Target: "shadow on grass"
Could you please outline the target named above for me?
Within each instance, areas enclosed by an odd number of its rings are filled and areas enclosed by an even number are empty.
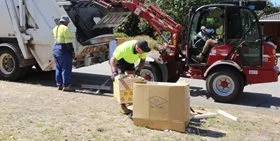
[[[90,74],[86,73],[73,72],[72,77],[72,83],[75,89],[77,89],[79,93],[89,94],[94,95],[99,95],[103,93],[112,93],[113,89],[112,85],[112,81],[108,81],[104,86],[105,81],[109,79],[111,77],[107,75]],[[271,106],[275,106],[276,108],[280,108],[280,98],[278,97],[274,97],[270,94],[262,93],[257,93],[245,92],[242,94],[234,101],[231,104],[250,106],[255,107],[259,107],[270,108]],[[32,69],[25,77],[18,81],[20,83],[34,84],[39,85],[53,87],[55,88],[54,71],[48,72],[42,72],[35,69]],[[193,97],[197,97],[199,96],[208,98],[211,96],[207,93],[208,92],[202,88],[204,87],[198,87],[190,86],[190,95]],[[102,93],[98,94],[95,93],[100,87]]]
[[[187,129],[187,133],[191,134],[195,134],[200,136],[209,137],[217,138],[221,138],[225,136],[226,136],[226,134],[218,131],[215,131],[207,129],[204,129],[200,126],[202,126],[202,122],[199,120],[192,120],[192,122],[191,120]]]
[[[231,104],[240,105],[256,107],[271,108],[269,107],[274,106],[278,109],[280,106],[280,97],[273,97],[272,94],[262,93],[242,92],[244,93],[240,94],[238,98],[231,103],[228,104]],[[199,97],[197,96],[203,97],[210,98],[210,94],[205,90],[204,91],[203,87],[196,87],[190,86],[190,95],[193,97]]]
[[[112,93],[113,88],[112,87],[112,80],[107,80],[111,77],[107,75],[102,75],[85,73],[73,72],[72,74],[72,78],[71,83],[72,81],[72,87],[76,89],[78,93],[88,94],[95,95],[102,95],[105,93]],[[24,77],[17,81],[19,83],[33,84],[51,87],[56,87],[54,78],[55,74],[55,71],[45,72],[39,71],[35,69],[33,69]],[[100,89],[100,93],[96,93],[96,92],[99,88]]]

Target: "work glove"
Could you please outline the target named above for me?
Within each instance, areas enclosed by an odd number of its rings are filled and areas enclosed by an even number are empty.
[[[116,76],[118,75],[118,71],[114,71],[116,72],[113,72],[111,76],[111,80],[114,81]]]

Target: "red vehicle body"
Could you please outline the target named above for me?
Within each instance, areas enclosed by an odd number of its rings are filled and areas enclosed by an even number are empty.
[[[167,15],[158,8],[151,4],[148,8],[143,4],[145,0],[140,1],[136,0],[130,1],[112,1],[108,2],[100,0],[101,3],[109,7],[122,7],[130,11],[141,18],[145,19],[163,38],[168,44],[164,49],[160,51],[160,57],[148,62],[141,72],[142,77],[156,81],[176,81],[180,76],[206,80],[206,86],[207,90],[216,101],[225,102],[229,102],[235,99],[243,90],[244,86],[250,84],[274,82],[278,80],[279,69],[276,67],[277,61],[275,52],[276,46],[272,43],[264,39],[262,35],[256,14],[247,8],[229,4],[220,4],[206,5],[195,9],[191,9],[189,13],[188,38],[185,45],[181,39],[182,33],[182,27],[174,21]],[[223,43],[211,48],[208,54],[203,62],[199,63],[192,61],[191,56],[198,54],[203,46],[197,46],[195,37],[203,24],[203,15],[217,8],[222,9],[224,16]],[[165,37],[163,31],[170,31],[170,37]]]

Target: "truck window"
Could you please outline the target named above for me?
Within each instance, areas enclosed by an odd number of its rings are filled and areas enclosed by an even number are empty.
[[[245,42],[239,50],[239,52],[241,59],[241,64],[244,66],[252,66],[257,67],[261,66],[262,58],[262,51],[261,42],[255,42],[259,39],[261,39],[260,29],[257,21],[257,17],[250,11],[246,9],[242,9],[240,14],[241,14],[242,33],[244,38],[241,40]]]
[[[227,38],[230,40],[238,40],[242,37],[243,31],[241,21],[240,9],[235,7],[228,7],[227,10],[227,15],[226,13],[227,21],[226,19],[227,23],[226,21],[227,27],[226,25],[227,29],[226,35],[227,33]]]
[[[255,40],[260,39],[260,37],[258,25],[257,21],[255,17],[251,11],[247,10],[243,9],[245,10],[241,10],[241,16],[243,31],[242,29],[243,34],[245,34],[245,39],[248,40]],[[246,32],[247,32],[249,33],[246,34]]]

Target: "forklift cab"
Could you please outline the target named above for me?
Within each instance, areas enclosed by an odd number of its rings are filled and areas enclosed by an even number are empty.
[[[250,66],[257,67],[261,66],[262,58],[262,39],[260,27],[258,23],[258,19],[255,13],[251,11],[245,7],[240,7],[235,5],[227,4],[217,4],[211,5],[203,6],[195,10],[190,10],[190,18],[188,34],[188,56],[189,64],[201,64],[210,65],[218,60],[230,60],[233,53],[237,53],[236,56],[239,56],[239,62],[236,62],[241,66]],[[210,47],[209,51],[205,54],[204,59],[201,63],[196,62],[191,59],[191,56],[195,56],[202,52],[205,45],[205,42],[209,39],[216,40],[217,42],[214,46]],[[223,27],[221,32],[218,38],[217,34],[219,26]],[[215,16],[215,11],[219,11],[223,14],[217,14]],[[209,31],[201,31],[206,29]],[[219,20],[220,17],[224,20]]]

